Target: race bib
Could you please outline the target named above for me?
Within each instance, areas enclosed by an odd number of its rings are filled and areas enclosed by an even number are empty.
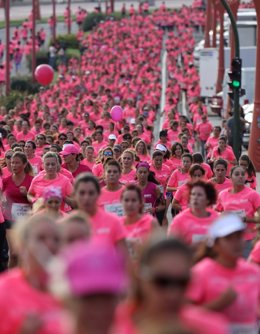
[[[231,333],[234,334],[258,334],[257,324],[232,324],[231,327]]]
[[[31,205],[30,204],[14,203],[12,205],[11,212],[12,220],[15,220],[25,216],[31,209]]]
[[[152,208],[152,204],[150,203],[145,203],[144,206],[144,211],[145,213],[149,212]]]
[[[245,210],[241,209],[242,210],[233,210],[229,212],[235,214],[242,219],[244,219],[246,217],[246,213]]]
[[[104,206],[105,211],[108,212],[113,213],[120,217],[122,217],[124,214],[123,207],[121,203],[116,203],[114,204],[109,204]]]
[[[192,236],[192,244],[201,242],[205,240],[206,236],[201,234],[195,234],[193,235]]]

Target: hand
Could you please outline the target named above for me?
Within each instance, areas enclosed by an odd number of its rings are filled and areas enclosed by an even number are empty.
[[[29,315],[28,313],[22,324],[20,330],[20,334],[34,334],[38,332],[41,328],[43,323],[39,316],[39,315],[31,313]]]
[[[236,299],[237,298],[237,294],[235,290],[231,287],[228,288],[224,291],[220,297],[221,300],[224,305],[224,306],[228,306],[233,303]]]
[[[21,194],[25,195],[26,197],[27,195],[27,190],[25,186],[20,186],[19,189]]]

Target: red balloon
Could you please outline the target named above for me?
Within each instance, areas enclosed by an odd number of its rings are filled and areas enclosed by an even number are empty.
[[[38,82],[42,85],[44,86],[49,85],[52,81],[54,77],[54,71],[52,67],[46,64],[44,64],[37,66],[37,68],[35,70],[35,77]]]

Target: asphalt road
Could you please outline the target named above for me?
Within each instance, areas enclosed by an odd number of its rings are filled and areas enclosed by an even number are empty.
[[[31,5],[26,5],[22,3],[20,4],[15,4],[11,7],[10,12],[10,16],[11,20],[22,19],[27,18],[31,10]],[[72,12],[75,12],[78,7],[79,6],[85,9],[90,12],[94,10],[97,5],[97,1],[93,2],[82,2],[72,3],[71,6]],[[166,0],[167,7],[172,8],[177,8],[183,5],[191,5],[194,0]],[[46,4],[41,4],[41,14],[42,18],[46,18],[52,16],[52,6],[48,3]],[[126,3],[126,7],[129,8],[130,4],[133,4],[136,9],[140,1],[132,0],[134,1],[115,1],[115,10],[120,11],[123,3]],[[64,3],[57,3],[63,0],[56,0],[57,4],[56,13],[58,15],[63,15],[65,9],[67,5],[67,1],[64,1]],[[0,21],[5,21],[4,9],[0,8]],[[155,7],[159,7],[162,2],[161,0],[159,1],[155,1]],[[104,3],[102,3],[103,8],[104,10]]]

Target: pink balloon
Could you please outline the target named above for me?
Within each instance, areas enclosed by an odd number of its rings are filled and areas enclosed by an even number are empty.
[[[54,71],[52,67],[46,64],[44,64],[37,66],[37,68],[35,70],[35,77],[38,82],[42,85],[49,85],[52,81],[54,77]]]
[[[122,120],[123,115],[123,111],[121,107],[122,106],[115,105],[117,106],[114,106],[112,107],[110,112],[111,116],[114,121],[118,121]]]

